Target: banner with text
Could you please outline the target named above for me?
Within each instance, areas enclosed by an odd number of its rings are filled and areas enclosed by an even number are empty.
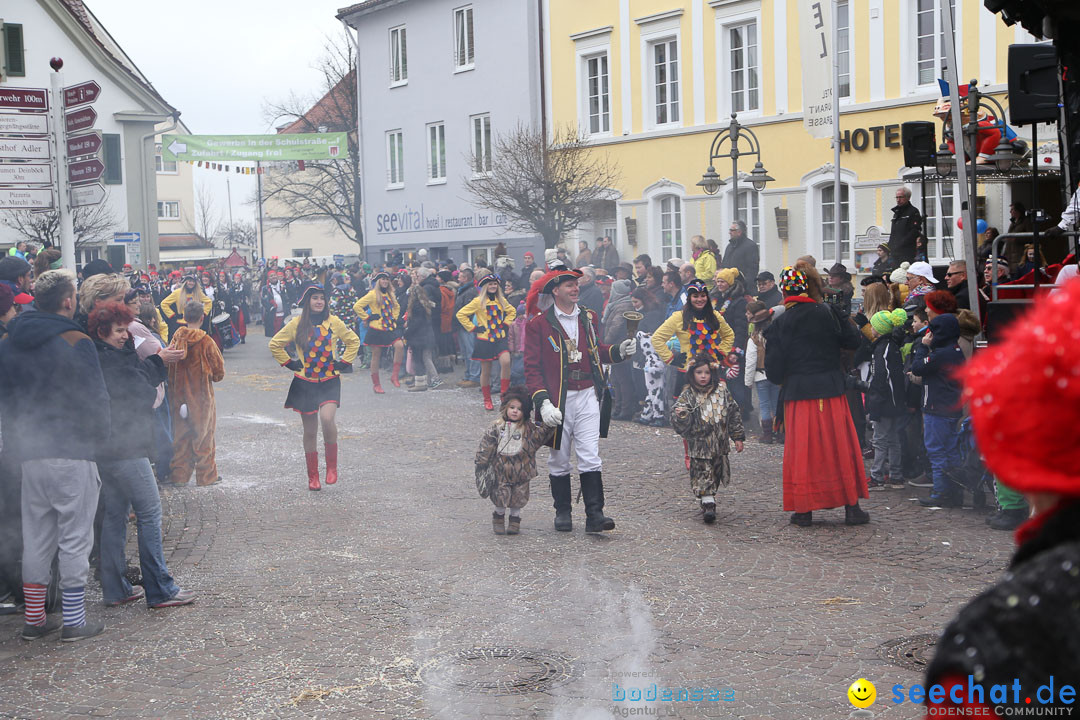
[[[799,5],[800,44],[802,68],[804,127],[813,138],[830,138],[834,136],[833,113],[832,0],[800,0]]]
[[[308,160],[341,159],[348,155],[347,134],[343,132],[333,133],[279,134],[273,135],[173,135],[167,134],[162,136],[162,154],[165,161],[260,161],[264,162]]]

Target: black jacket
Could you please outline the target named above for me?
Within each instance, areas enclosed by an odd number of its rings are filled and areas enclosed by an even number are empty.
[[[924,357],[917,357],[913,362],[911,368],[912,374],[923,379],[923,413],[958,419],[962,415],[961,399],[962,385],[955,375],[966,360],[957,343],[960,335],[958,322],[955,315],[945,314],[936,317],[930,321],[929,330],[933,334],[929,354]]]
[[[57,314],[28,310],[9,323],[9,335],[0,342],[0,404],[4,405],[4,446],[13,443],[18,461],[57,458],[95,460],[98,447],[108,437],[110,426],[110,403],[94,343],[73,320]]]
[[[902,356],[892,333],[876,338],[871,347],[872,354],[866,404],[868,415],[871,420],[899,416],[906,413],[905,380]]]
[[[764,303],[769,308],[771,308],[783,304],[783,296],[779,288],[774,285],[770,290],[760,293],[756,297],[757,300]]]
[[[460,323],[456,318],[456,313],[473,299],[477,296],[478,292],[473,282],[460,284],[456,292],[454,306],[454,313],[455,317],[452,324],[455,330],[461,330],[463,329]]]
[[[405,325],[404,336],[414,350],[434,349],[436,342],[436,334],[441,318],[441,288],[437,278],[433,274],[420,283],[416,291],[421,292],[433,304],[430,309],[425,308],[418,298],[414,299],[410,296],[407,301],[407,321]],[[419,363],[421,359],[414,352],[413,363]]]
[[[966,279],[955,287],[947,289],[955,295],[958,309],[970,309],[970,301],[967,281]]]
[[[153,405],[156,398],[156,387],[168,379],[167,371],[159,356],[153,355],[144,360],[139,359],[132,343],[119,350],[99,341],[96,345],[101,368],[109,395],[111,406],[111,428],[108,439],[99,447],[97,460],[104,461],[149,457],[153,449],[155,423]]]
[[[602,291],[598,288],[594,282],[587,287],[580,289],[578,304],[592,310],[598,314],[601,314],[604,308],[604,299]]]
[[[755,279],[758,273],[760,254],[758,245],[752,240],[745,236],[740,236],[729,241],[720,264],[720,268],[737,268],[745,282],[750,282]]]
[[[889,240],[890,256],[896,267],[905,262],[914,262],[916,254],[916,239],[922,232],[922,218],[917,208],[909,202],[894,207]]]
[[[794,304],[772,322],[765,334],[768,349],[765,362],[766,376],[770,382],[783,386],[782,395],[784,402],[808,399],[821,399],[843,396],[845,392],[845,381],[841,351],[858,349],[861,334],[855,325],[826,305],[812,302],[799,302]]]
[[[884,258],[878,258],[874,263],[870,272],[871,276],[878,277],[883,277],[888,279],[891,274],[898,266],[890,254]]]
[[[990,688],[996,685],[1007,685],[1009,705],[1013,701],[1012,685],[1018,681],[1021,689],[1018,702],[1023,709],[1025,696],[1034,698],[1038,687],[1049,684],[1052,675],[1056,686],[1047,707],[1064,708],[1059,691],[1062,684],[1073,684],[1080,675],[1080,541],[1080,501],[1067,499],[1043,521],[1040,527],[1025,536],[1017,550],[1003,579],[968,603],[945,629],[927,671],[925,688],[951,677],[966,682],[971,674],[983,688],[983,703],[996,706],[990,697]]]

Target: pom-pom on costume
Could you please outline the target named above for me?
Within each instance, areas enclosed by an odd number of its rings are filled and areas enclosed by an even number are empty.
[[[184,326],[177,329],[170,346],[184,352],[183,360],[168,366],[170,405],[174,435],[174,454],[170,470],[171,480],[174,484],[187,484],[194,468],[197,485],[203,486],[217,483],[218,479],[215,456],[216,407],[212,383],[224,379],[224,360],[213,339],[201,330]],[[186,408],[186,418],[182,413],[182,408]]]

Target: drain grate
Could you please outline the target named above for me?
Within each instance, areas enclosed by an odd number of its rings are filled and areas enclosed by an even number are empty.
[[[931,634],[920,634],[887,641],[878,648],[879,656],[888,663],[907,669],[920,672],[924,671],[933,656],[938,636]]]
[[[442,653],[425,662],[417,672],[417,680],[429,686],[474,694],[495,695],[518,695],[545,691],[580,677],[580,668],[570,656],[544,650],[497,647],[478,647],[459,651]]]

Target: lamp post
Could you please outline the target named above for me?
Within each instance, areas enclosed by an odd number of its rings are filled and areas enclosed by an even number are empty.
[[[730,158],[732,163],[732,220],[738,219],[738,158],[744,155],[757,157],[754,169],[750,174],[750,181],[753,188],[759,192],[763,190],[767,183],[774,180],[766,171],[761,161],[760,146],[758,139],[751,129],[740,124],[737,120],[737,115],[732,112],[730,126],[719,131],[713,139],[711,144],[708,167],[701,180],[697,184],[706,194],[715,195],[724,183],[715,170],[714,161],[720,158]],[[740,149],[740,141],[745,139],[748,148]],[[727,152],[720,152],[725,142],[729,145]]]

